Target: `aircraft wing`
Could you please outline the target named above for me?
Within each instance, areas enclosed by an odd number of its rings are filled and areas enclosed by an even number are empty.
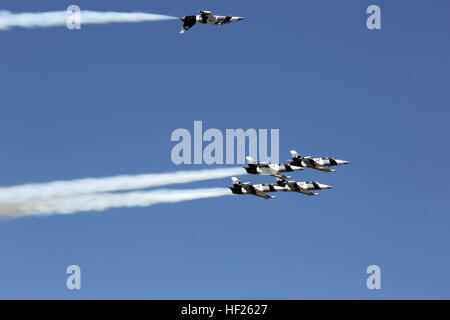
[[[271,199],[275,198],[275,196],[271,196],[264,192],[259,190],[255,189],[256,192],[255,195],[266,199]]]
[[[254,186],[246,184],[243,184],[242,187],[250,194],[251,194],[267,199],[272,199],[276,197],[272,196],[271,196],[264,192],[255,188]]]
[[[264,166],[260,166],[261,173],[264,174],[271,175],[277,178],[283,179],[287,179],[291,177],[290,176],[286,176],[280,173],[278,169],[278,167],[272,167],[267,164],[263,167]]]
[[[308,195],[309,196],[314,196],[318,195],[318,193],[314,193],[309,191],[309,190],[299,187],[299,185],[297,183],[293,182],[288,182],[287,184],[290,189],[297,192]]]
[[[334,172],[337,170],[331,169],[327,168],[329,167],[323,166],[317,166],[317,164],[314,168],[321,171],[326,172]]]
[[[273,176],[280,179],[284,179],[285,180],[290,178],[290,176],[286,176],[280,173],[272,173],[274,174],[270,174]]]
[[[306,157],[302,159],[302,162],[306,164],[307,166],[314,167],[318,165],[318,163],[313,159],[309,157]]]

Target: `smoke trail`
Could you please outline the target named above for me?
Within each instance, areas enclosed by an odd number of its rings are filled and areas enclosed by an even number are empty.
[[[63,11],[28,13],[12,13],[8,11],[0,11],[0,30],[7,30],[13,27],[34,28],[44,27],[66,26],[69,15],[67,12]],[[80,12],[80,24],[102,24],[115,23],[156,21],[178,19],[178,18],[164,15],[135,12],[130,13],[114,12],[106,12],[84,11],[84,10]]]
[[[58,181],[46,183],[21,185],[17,186],[0,188],[0,204],[3,202],[18,202],[33,199],[42,199],[56,197],[67,197],[82,194],[116,191],[139,189],[165,185],[185,183],[222,178],[243,174],[246,172],[241,168],[226,168],[222,169],[211,169],[191,171],[181,171],[172,173],[132,175],[98,178],[91,178],[68,181]]]
[[[164,190],[134,192],[105,194],[97,194],[83,195],[75,197],[38,200],[33,200],[21,202],[9,203],[0,204],[0,217],[5,218],[9,218],[31,216],[40,216],[59,213],[60,214],[69,214],[84,211],[102,211],[107,209],[123,207],[142,207],[149,206],[160,203],[172,203],[190,200],[219,197],[232,194],[228,189],[222,188],[211,188],[209,189]]]

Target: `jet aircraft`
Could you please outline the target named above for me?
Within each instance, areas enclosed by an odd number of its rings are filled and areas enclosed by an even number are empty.
[[[318,193],[314,193],[309,190],[319,190],[330,189],[333,187],[331,186],[319,183],[314,181],[302,182],[291,181],[287,181],[284,179],[277,178],[277,186],[283,187],[283,189],[279,191],[290,192],[297,192],[308,195],[309,196],[316,196],[320,194]]]
[[[267,199],[272,199],[276,196],[270,196],[265,192],[273,192],[280,191],[282,187],[277,187],[276,189],[273,185],[269,185],[257,184],[253,185],[249,182],[241,183],[236,177],[232,177],[233,186],[227,186],[232,192],[234,194],[250,194],[261,197]]]
[[[271,175],[275,177],[285,179],[290,178],[290,176],[286,176],[280,173],[282,172],[291,172],[295,171],[304,170],[304,168],[295,165],[283,164],[268,164],[265,162],[257,162],[248,156],[246,158],[248,165],[242,167],[250,174],[256,174]]]
[[[288,160],[288,163],[293,166],[296,166],[304,168],[311,168],[319,170],[325,172],[334,172],[337,171],[328,167],[333,166],[348,164],[350,163],[347,161],[341,160],[330,157],[324,158],[323,157],[319,158],[313,158],[309,156],[305,157],[300,156],[295,150],[291,150],[290,153],[293,160]]]
[[[244,19],[243,17],[225,16],[219,16],[213,15],[211,11],[200,11],[200,15],[185,16],[180,18],[184,23],[182,28],[180,34],[184,33],[196,24],[201,24],[222,25],[227,24],[232,22],[239,21]]]

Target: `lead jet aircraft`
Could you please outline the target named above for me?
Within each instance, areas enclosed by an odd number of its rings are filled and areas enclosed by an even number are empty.
[[[277,197],[273,196],[269,196],[266,192],[272,192],[281,191],[282,187],[276,187],[273,185],[257,184],[253,185],[249,182],[241,183],[236,177],[232,177],[233,186],[227,186],[232,192],[234,194],[249,194],[253,195],[267,199],[272,199]]]
[[[239,21],[244,19],[243,17],[225,16],[217,16],[212,14],[211,11],[200,11],[200,15],[186,16],[180,18],[184,23],[182,28],[180,34],[184,33],[196,24],[201,24],[222,25],[227,24],[232,22]]]
[[[347,161],[341,160],[330,157],[326,158],[320,157],[322,158],[313,158],[309,156],[305,157],[300,156],[295,150],[291,150],[290,153],[293,160],[288,160],[289,165],[298,166],[304,168],[311,168],[326,172],[333,172],[337,171],[333,169],[329,169],[330,166],[334,166],[348,164],[350,163]]]
[[[291,192],[297,192],[308,195],[309,196],[316,196],[320,194],[318,193],[314,193],[309,190],[319,190],[330,189],[333,187],[328,185],[323,184],[313,181],[305,182],[287,181],[284,179],[277,178],[277,182],[276,186],[282,187],[283,189],[278,191]]]
[[[275,177],[285,179],[290,178],[290,176],[286,176],[280,173],[282,172],[291,172],[295,171],[304,170],[302,167],[293,165],[283,164],[268,164],[265,162],[257,162],[248,156],[246,158],[248,165],[242,167],[250,174],[256,174],[271,175]]]

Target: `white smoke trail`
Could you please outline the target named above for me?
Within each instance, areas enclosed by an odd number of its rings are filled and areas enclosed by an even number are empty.
[[[232,176],[246,174],[242,168],[224,168],[222,169],[211,169],[191,171],[182,171],[171,173],[154,174],[132,175],[98,178],[90,178],[67,181],[57,181],[45,183],[31,184],[0,188],[0,205],[4,202],[19,202],[34,199],[43,199],[57,197],[69,197],[74,195],[105,192],[140,189],[158,186],[185,183],[223,178]]]
[[[54,214],[70,214],[83,211],[102,211],[107,209],[123,207],[143,207],[161,203],[172,203],[190,200],[218,197],[232,194],[227,188],[211,188],[209,189],[164,190],[102,194],[83,195],[75,197],[23,201],[25,202],[6,203],[0,204],[0,217],[5,218],[15,218],[29,216],[40,216]]]
[[[0,30],[7,30],[13,27],[34,28],[40,28],[60,26],[66,26],[69,15],[67,12],[63,11],[29,13],[14,13],[7,11],[0,11]],[[84,11],[80,11],[80,24],[101,24],[116,23],[137,22],[156,21],[178,19],[177,17],[155,14],[136,12],[127,13],[121,12],[106,12]]]

